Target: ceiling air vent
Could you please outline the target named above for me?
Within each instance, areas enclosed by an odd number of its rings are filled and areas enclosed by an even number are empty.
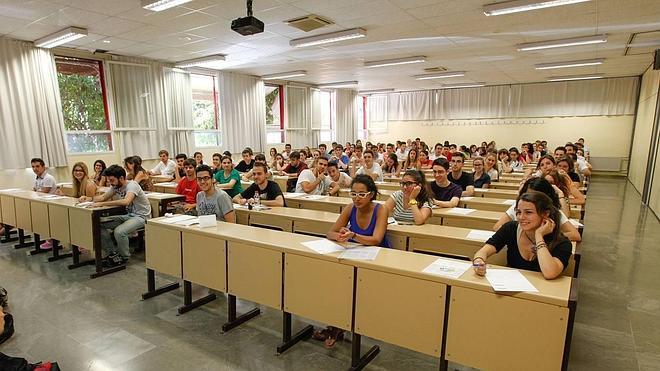
[[[332,21],[328,20],[314,14],[303,17],[301,17],[285,21],[288,25],[303,31],[307,32],[326,26],[334,24]]]

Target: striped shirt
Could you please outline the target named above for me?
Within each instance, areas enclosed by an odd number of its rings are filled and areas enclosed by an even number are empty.
[[[394,219],[398,222],[409,224],[414,224],[414,219],[411,207],[406,209],[404,207],[404,195],[402,190],[398,190],[393,193],[391,197],[394,201],[395,205],[394,209],[393,214]],[[431,208],[430,202],[427,202],[423,204],[418,204],[418,208]]]

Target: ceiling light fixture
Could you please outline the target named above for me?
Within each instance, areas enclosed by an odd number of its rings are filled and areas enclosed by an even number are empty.
[[[181,5],[188,2],[193,0],[142,0],[141,3],[142,7],[145,9],[157,12]]]
[[[438,79],[456,77],[461,77],[465,75],[465,72],[461,71],[457,72],[449,72],[437,73],[429,74],[417,75],[413,76],[415,79],[420,80]]]
[[[415,56],[413,57],[399,58],[395,59],[391,59],[376,61],[368,61],[363,64],[367,68],[372,68],[389,66],[407,64],[422,63],[426,62],[426,56]]]
[[[574,46],[594,44],[602,43],[607,42],[607,34],[598,35],[583,37],[578,37],[538,42],[519,44],[517,46],[518,51],[527,51],[545,49],[553,48]]]
[[[443,89],[450,89],[465,88],[469,88],[482,87],[486,85],[483,83],[460,83],[456,84],[445,84],[438,88]]]
[[[266,80],[283,79],[295,77],[306,76],[307,72],[303,70],[298,70],[296,71],[292,71],[279,73],[264,75],[260,77],[264,80]]]
[[[548,81],[552,82],[565,81],[584,80],[599,79],[605,77],[601,74],[597,74],[595,75],[587,75],[565,76],[561,76],[548,78],[547,82]]]
[[[394,88],[384,88],[386,89],[382,89],[364,90],[358,91],[358,94],[362,95],[381,94],[392,92],[396,91],[395,90]]]
[[[200,58],[193,59],[177,62],[175,63],[175,67],[180,68],[185,68],[197,66],[215,62],[225,61],[225,55],[221,54],[212,55]]]
[[[366,30],[359,28],[355,28],[313,36],[290,40],[290,46],[295,47],[304,47],[332,43],[347,40],[358,38],[366,37]]]
[[[514,1],[509,1],[484,5],[483,11],[486,16],[494,16],[534,10],[546,8],[580,3],[589,1],[591,0],[512,0]]]
[[[547,63],[535,64],[535,69],[540,70],[552,69],[573,67],[590,66],[603,64],[605,58],[596,58],[598,59],[593,59],[570,61],[565,62]]]
[[[87,30],[83,28],[73,27],[69,27],[67,28],[47,36],[34,41],[35,47],[48,48],[52,48],[75,40],[84,37],[88,34]]]
[[[320,88],[341,88],[350,87],[358,85],[358,81],[346,81],[342,82],[334,82],[332,83],[318,84],[319,89]]]

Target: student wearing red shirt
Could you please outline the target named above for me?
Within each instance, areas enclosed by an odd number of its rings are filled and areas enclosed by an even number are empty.
[[[200,189],[197,182],[195,169],[196,167],[196,161],[193,157],[184,161],[183,168],[185,172],[185,177],[179,179],[175,192],[180,195],[185,196],[185,202],[181,205],[177,207],[177,211],[187,214],[196,215],[196,196]]]

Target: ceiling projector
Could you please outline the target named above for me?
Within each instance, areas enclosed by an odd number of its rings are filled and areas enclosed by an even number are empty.
[[[242,35],[246,36],[255,34],[260,33],[264,31],[264,23],[257,18],[253,17],[252,6],[252,0],[247,0],[247,17],[238,18],[232,21],[231,28],[234,31]]]

